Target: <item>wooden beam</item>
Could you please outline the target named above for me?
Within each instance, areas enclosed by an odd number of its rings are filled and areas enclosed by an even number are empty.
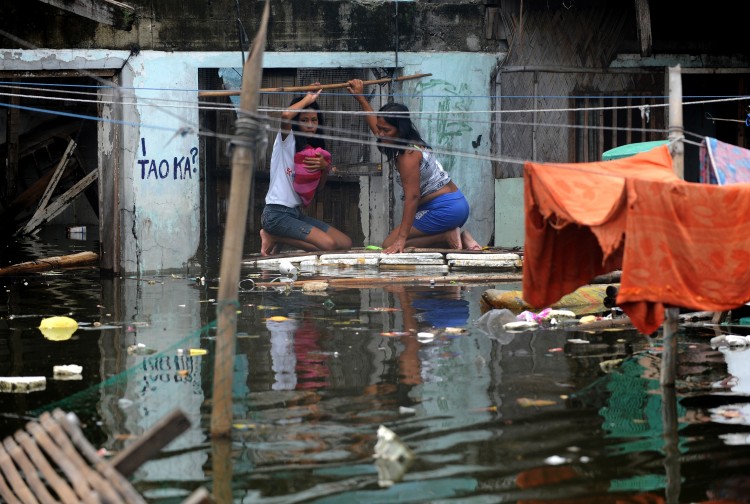
[[[261,88],[258,92],[301,92],[314,91],[320,89],[326,90],[347,88],[347,82],[338,83],[319,85],[293,86],[269,88]],[[363,85],[381,84],[393,81],[399,81],[417,79],[433,75],[429,73],[427,74],[417,74],[397,77],[392,79],[390,78],[385,78],[374,80],[363,81]],[[237,96],[241,94],[241,90],[220,90],[214,91],[211,90],[207,91],[200,91],[198,94],[199,97],[220,97]]]
[[[653,48],[652,43],[651,22],[650,13],[649,0],[635,0],[635,9],[636,15],[637,31],[640,42],[640,53],[642,57],[646,57],[651,56]]]
[[[38,0],[44,3],[65,10],[100,23],[108,25],[120,30],[130,31],[135,20],[136,14],[135,8],[127,4],[119,2],[115,0]]]
[[[151,459],[176,438],[191,427],[191,422],[184,412],[179,408],[174,410],[151,427],[135,442],[129,445],[114,457],[111,463],[119,473],[128,478],[142,465]]]
[[[24,228],[16,234],[27,234],[34,230],[41,220],[41,214],[45,211],[47,204],[53,193],[60,179],[67,168],[68,163],[72,157],[72,154],[77,145],[71,138],[66,150],[60,160],[36,210],[34,214]]]
[[[0,276],[14,275],[32,272],[46,271],[60,268],[86,266],[95,263],[98,259],[98,255],[93,252],[88,251],[68,255],[51,257],[15,264],[0,268]]]
[[[80,180],[73,186],[44,209],[44,211],[37,216],[35,214],[35,219],[27,224],[24,229],[25,233],[30,233],[43,224],[49,221],[58,215],[82,192],[98,178],[98,170],[93,170]]]

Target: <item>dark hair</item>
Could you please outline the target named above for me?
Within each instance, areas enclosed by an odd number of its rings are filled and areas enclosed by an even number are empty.
[[[382,106],[378,112],[378,116],[397,129],[397,138],[389,140],[394,143],[408,145],[414,144],[430,148],[430,146],[424,141],[416,128],[410,118],[409,109],[403,104],[391,102]],[[378,148],[390,160],[396,158],[404,149],[389,147],[381,143],[380,138]]]
[[[301,109],[292,119],[292,130],[295,135],[295,151],[298,152],[304,149],[307,144],[315,148],[319,147],[320,148],[325,149],[325,140],[317,136],[308,136],[300,133],[298,118],[301,112],[314,110],[317,114],[318,124],[318,128],[316,133],[321,133],[324,128],[324,123],[322,113],[317,102],[313,102],[304,109]],[[290,101],[290,107],[302,100],[305,96],[299,96]],[[296,141],[301,138],[305,141]]]

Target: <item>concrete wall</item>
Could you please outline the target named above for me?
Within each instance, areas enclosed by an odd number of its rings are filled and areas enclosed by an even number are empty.
[[[496,204],[495,214],[494,241],[495,246],[511,248],[516,247],[523,247],[525,237],[524,206],[524,178],[519,178],[495,179],[495,192],[494,197]]]
[[[277,52],[315,51],[320,52],[352,51],[357,52],[394,51],[397,44],[402,51],[495,51],[498,41],[484,37],[485,16],[487,0],[452,0],[404,2],[387,2],[368,0],[271,0],[266,50]],[[104,20],[78,15],[40,1],[6,1],[0,19],[0,28],[23,40],[26,48],[69,48],[82,49],[103,48],[139,51],[147,50],[173,52],[194,51],[239,51],[239,19],[250,40],[255,35],[265,5],[264,1],[206,0],[130,0],[124,3],[135,8],[134,21],[128,30],[108,25]]]

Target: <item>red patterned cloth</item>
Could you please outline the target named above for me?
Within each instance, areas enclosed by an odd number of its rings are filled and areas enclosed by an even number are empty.
[[[543,309],[602,273],[622,270],[617,302],[641,333],[652,334],[663,323],[665,305],[697,310],[721,311],[735,308],[750,300],[750,232],[744,224],[750,221],[750,184],[718,186],[683,181],[673,174],[671,157],[666,145],[628,158],[590,163],[540,164],[527,161],[524,168],[525,232],[523,283],[523,299],[532,306]]]

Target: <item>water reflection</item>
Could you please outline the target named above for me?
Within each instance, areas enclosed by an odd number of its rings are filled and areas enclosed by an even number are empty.
[[[750,462],[746,447],[747,352],[712,350],[704,333],[680,333],[680,365],[674,398],[659,387],[661,341],[628,330],[587,333],[561,328],[515,333],[474,325],[480,319],[479,298],[486,288],[518,289],[518,285],[414,285],[376,282],[355,288],[332,286],[320,293],[286,288],[244,288],[239,291],[236,354],[233,363],[215,363],[216,280],[199,281],[189,275],[103,279],[92,268],[3,279],[0,330],[0,375],[43,375],[49,379],[45,390],[29,394],[3,394],[0,403],[3,436],[43,410],[57,405],[82,417],[87,437],[98,447],[115,453],[177,406],[185,410],[194,426],[169,446],[164,456],[141,467],[134,481],[150,502],[175,502],[199,485],[224,486],[224,477],[233,502],[432,502],[449,499],[464,502],[705,502],[712,498],[747,499]],[[213,366],[232,365],[233,428],[231,446],[213,452],[209,432]],[[417,457],[405,472],[393,471],[398,483],[381,486],[382,470],[372,457],[380,424],[394,431]],[[49,341],[37,329],[42,316],[69,315],[81,325],[68,341]],[[82,364],[82,381],[53,381],[51,367],[58,364]],[[269,272],[243,271],[259,280],[274,278]],[[357,269],[342,269],[329,275],[358,275]],[[601,363],[622,361],[608,369]],[[231,460],[231,474],[221,474]],[[673,403],[673,418],[664,415]]]

